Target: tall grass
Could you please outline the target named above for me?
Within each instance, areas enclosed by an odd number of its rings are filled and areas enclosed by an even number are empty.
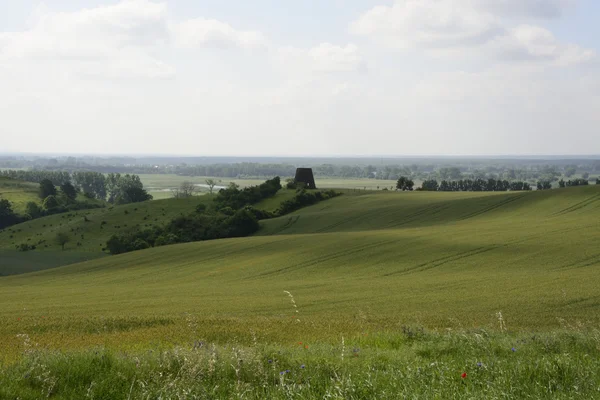
[[[597,330],[585,332],[561,331],[542,334],[509,334],[485,331],[433,333],[407,328],[401,333],[354,337],[337,344],[319,342],[286,346],[258,342],[242,343],[234,341],[223,345],[205,342],[194,343],[165,350],[149,348],[138,352],[120,352],[99,348],[78,352],[39,351],[28,346],[19,361],[0,367],[0,398],[39,399],[43,398],[64,399],[226,399],[233,398],[256,399],[390,399],[405,398],[440,399],[507,399],[514,398],[547,399],[600,398],[600,334]]]

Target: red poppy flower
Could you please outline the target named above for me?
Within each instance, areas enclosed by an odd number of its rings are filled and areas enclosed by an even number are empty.
[[[464,379],[467,377],[467,373],[465,372],[464,371],[461,375],[461,378]]]

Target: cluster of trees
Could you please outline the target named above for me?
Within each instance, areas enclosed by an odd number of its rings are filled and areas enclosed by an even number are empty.
[[[397,190],[406,191],[412,191],[414,187],[414,181],[406,177],[402,176],[397,180],[396,187]]]
[[[258,223],[259,219],[272,217],[272,214],[255,209],[252,205],[262,200],[273,196],[282,188],[279,176],[257,186],[247,187],[241,191],[237,185],[232,184],[228,188],[220,190],[214,200],[213,206],[209,207],[201,203],[192,214],[178,216],[162,227],[154,227],[150,229],[138,229],[125,233],[114,235],[107,241],[107,249],[112,254],[116,254],[158,246],[178,243],[247,236],[257,231],[259,227]]]
[[[276,213],[279,216],[284,215],[304,207],[312,205],[324,200],[339,196],[341,194],[332,190],[307,192],[305,189],[299,189],[293,198],[282,202]]]
[[[455,181],[448,181],[444,180],[439,183],[434,179],[430,179],[424,181],[420,190],[429,191],[526,191],[531,190],[531,186],[526,182],[520,181],[510,182],[506,180],[484,179],[463,179]]]
[[[217,212],[198,212],[189,215],[176,217],[163,227],[156,226],[149,229],[137,229],[129,232],[113,235],[107,242],[107,250],[112,254],[119,254],[132,251],[172,244],[234,237],[241,237],[249,235],[257,231],[259,227],[258,221],[250,207],[245,207],[229,215]]]
[[[38,203],[31,201],[26,204],[26,215],[24,216],[26,220],[64,212],[85,209],[100,208],[104,205],[87,201],[77,201],[76,199],[79,192],[69,181],[61,184],[58,189],[54,185],[49,179],[43,179],[39,184],[38,194],[41,200],[41,207]]]
[[[326,191],[308,192],[302,189],[297,190],[294,198],[283,202],[275,214],[257,209],[252,205],[264,199],[274,196],[281,188],[280,178],[276,177],[259,185],[241,190],[233,185],[219,191],[212,204],[208,206],[204,203],[199,204],[194,213],[178,216],[165,225],[144,229],[137,228],[128,232],[113,235],[107,242],[106,249],[112,254],[118,254],[147,248],[173,244],[216,239],[247,236],[256,232],[259,228],[259,220],[271,218],[289,213],[298,209],[339,195],[333,191]]]
[[[24,181],[39,183],[44,182],[49,182],[55,186],[61,186],[68,184],[78,191],[81,191],[86,197],[101,200],[105,200],[115,204],[122,204],[145,201],[153,198],[143,189],[143,185],[138,175],[130,174],[110,173],[106,175],[98,172],[88,171],[78,171],[71,173],[66,171],[24,170],[7,170],[5,171],[0,171],[1,175]]]
[[[251,186],[240,190],[238,185],[232,183],[227,188],[219,190],[218,194],[215,199],[217,210],[222,210],[228,208],[235,210],[239,209],[244,206],[254,204],[264,199],[274,196],[282,187],[280,177],[276,176],[275,178],[268,180],[257,186]]]
[[[589,185],[589,183],[587,179],[583,179],[579,178],[577,179],[569,180],[565,182],[562,178],[559,182],[559,187],[564,188],[564,187],[579,186],[584,186]]]
[[[548,190],[552,189],[552,182],[548,180],[544,180],[546,181],[538,181],[536,186],[537,188],[537,190]]]

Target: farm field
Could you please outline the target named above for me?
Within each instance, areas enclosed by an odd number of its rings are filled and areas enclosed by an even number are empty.
[[[294,392],[323,397],[330,389],[333,398],[395,398],[391,393],[417,394],[422,398],[446,398],[519,397],[532,392],[534,398],[593,398],[599,394],[600,253],[597,244],[600,233],[600,187],[592,186],[547,191],[514,193],[353,192],[263,223],[257,236],[168,246],[93,260],[38,272],[0,278],[0,354],[7,366],[0,375],[0,384],[30,368],[42,371],[33,361],[49,366],[59,381],[73,373],[65,366],[75,363],[83,369],[100,368],[104,360],[121,371],[125,379],[111,377],[112,387],[127,386],[142,399],[143,387],[131,384],[133,378],[159,382],[152,393],[173,386],[207,391],[214,379],[222,382],[223,397],[235,397],[236,390],[247,389],[249,398],[284,398]],[[46,391],[45,383],[26,379],[12,387]],[[141,375],[134,375],[136,360],[122,354],[136,354]],[[167,382],[155,375],[162,371],[173,379]],[[160,200],[136,205],[156,208]]]

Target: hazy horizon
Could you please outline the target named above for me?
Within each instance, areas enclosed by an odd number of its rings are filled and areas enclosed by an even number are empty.
[[[24,0],[0,5],[0,152],[103,156],[388,158],[439,157],[594,157],[600,148],[600,25],[600,3],[592,0],[336,0],[295,2],[269,0],[243,1],[58,0],[46,1]]]

